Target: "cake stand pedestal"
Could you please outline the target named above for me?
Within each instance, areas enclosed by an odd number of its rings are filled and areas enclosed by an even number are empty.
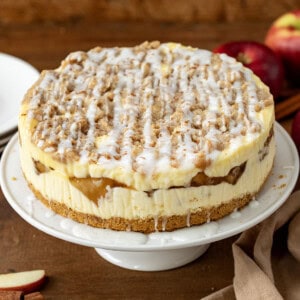
[[[142,251],[137,252],[133,251],[124,251],[108,250],[97,248],[95,248],[96,252],[103,258],[113,264],[127,269],[142,271],[160,271],[172,269],[185,265],[193,261],[199,257],[206,252],[210,245],[210,244],[201,245],[187,248],[166,250],[156,251]]]

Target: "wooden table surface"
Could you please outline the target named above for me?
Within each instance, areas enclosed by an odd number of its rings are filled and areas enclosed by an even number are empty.
[[[197,260],[183,267],[174,270],[159,272],[142,272],[126,270],[113,265],[105,261],[96,253],[94,249],[70,243],[50,236],[36,229],[27,223],[11,208],[0,190],[0,273],[37,269],[45,269],[50,279],[41,292],[48,299],[198,299],[226,286],[232,283],[234,273],[231,245],[237,236],[213,243],[207,252]],[[65,24],[46,24],[10,26],[0,25],[0,51],[23,58],[40,70],[50,68],[55,68],[69,52],[77,50],[85,50],[97,46],[134,45],[146,40],[175,41],[203,48],[211,49],[221,43],[232,40],[249,40],[263,41],[269,23],[242,23],[209,25],[205,24],[166,24],[157,23],[153,24],[129,23],[83,23],[75,22]],[[287,119],[281,123],[289,132],[291,120]]]

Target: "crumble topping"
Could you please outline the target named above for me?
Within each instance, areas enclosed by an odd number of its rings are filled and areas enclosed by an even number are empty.
[[[174,168],[191,168],[195,166],[203,171],[216,156],[233,142],[239,144],[239,136],[254,138],[261,130],[261,125],[256,115],[265,107],[273,104],[272,96],[265,88],[257,86],[253,79],[251,71],[230,57],[176,44],[161,44],[157,42],[146,43],[132,48],[96,48],[86,52],[75,52],[70,54],[56,70],[44,71],[39,80],[25,99],[29,105],[27,116],[28,121],[37,120],[36,124],[32,129],[32,142],[44,151],[52,154],[57,160],[64,161],[78,160],[84,163],[89,161],[110,167],[128,168],[143,174],[151,174],[170,166]]]

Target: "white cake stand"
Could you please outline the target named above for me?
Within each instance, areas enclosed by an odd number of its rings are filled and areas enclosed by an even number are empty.
[[[28,188],[21,171],[19,159],[17,135],[13,138],[6,148],[2,157],[0,173],[0,180],[3,193],[14,210],[29,223],[40,230],[58,238],[71,242],[95,248],[98,253],[106,260],[123,268],[145,271],[154,271],[172,269],[187,264],[202,255],[208,248],[211,243],[237,234],[251,227],[264,220],[280,207],[292,192],[298,178],[299,166],[298,153],[290,137],[280,125],[276,124],[275,129],[275,134],[277,145],[277,152],[272,173],[261,192],[244,208],[218,221],[169,232],[146,234],[130,232],[120,232],[111,230],[94,228],[73,221],[56,214],[47,208],[36,199]]]

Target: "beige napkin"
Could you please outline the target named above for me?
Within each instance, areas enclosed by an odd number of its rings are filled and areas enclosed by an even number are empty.
[[[300,190],[291,195],[282,207],[270,217],[258,225],[244,232],[232,246],[234,261],[234,275],[233,284],[204,298],[206,300],[227,300],[231,299],[246,300],[254,300],[259,299],[266,300],[289,299],[293,300],[300,299]],[[272,258],[272,245],[275,232],[281,227],[289,222],[288,229],[287,240],[278,241],[280,246],[280,254]]]

